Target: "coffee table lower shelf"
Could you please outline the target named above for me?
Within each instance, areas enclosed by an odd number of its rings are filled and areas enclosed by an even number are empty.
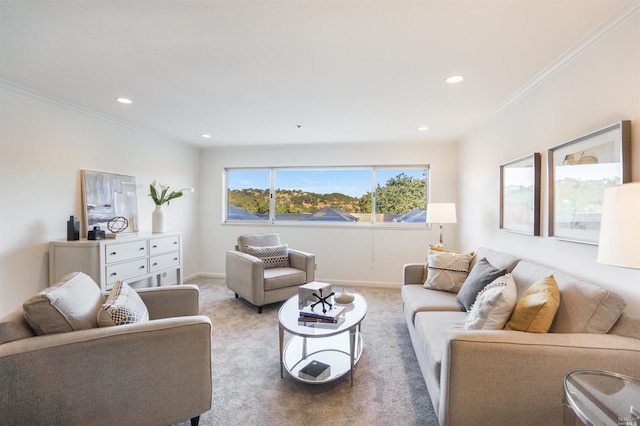
[[[305,383],[317,384],[326,383],[339,379],[347,373],[351,373],[351,380],[353,384],[353,372],[351,366],[351,358],[349,338],[349,331],[337,335],[313,337],[292,336],[287,342],[283,352],[283,365],[286,371],[295,379]],[[330,365],[330,373],[317,380],[300,377],[299,371],[314,360]],[[353,355],[353,365],[354,369],[361,356],[363,348],[362,334],[356,329],[355,334],[355,343]]]

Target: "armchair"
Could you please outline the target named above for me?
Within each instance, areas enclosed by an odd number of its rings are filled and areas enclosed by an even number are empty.
[[[192,285],[137,289],[149,312],[148,322],[82,330],[35,336],[24,318],[22,307],[0,319],[0,376],[3,384],[0,388],[0,424],[54,425],[58,424],[73,425],[87,424],[98,425],[126,424],[147,425],[172,424],[191,418],[192,425],[197,425],[200,414],[210,410],[212,401],[211,364],[211,323],[208,317],[198,315],[199,288]]]
[[[235,292],[236,298],[241,297],[258,308],[260,314],[264,305],[285,300],[297,293],[298,286],[313,281],[315,276],[315,255],[297,250],[287,248],[286,245],[281,244],[279,234],[275,233],[248,234],[238,237],[235,249],[226,252],[226,282],[229,289]]]

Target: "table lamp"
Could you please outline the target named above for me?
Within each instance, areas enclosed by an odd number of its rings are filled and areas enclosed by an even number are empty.
[[[439,242],[438,247],[446,248],[446,247],[443,241],[443,224],[448,223],[457,223],[455,203],[430,203],[427,205],[426,218],[426,222],[430,224],[439,224],[440,228]]]
[[[604,194],[597,261],[601,263],[628,268],[640,269],[640,182],[633,182],[605,189]]]

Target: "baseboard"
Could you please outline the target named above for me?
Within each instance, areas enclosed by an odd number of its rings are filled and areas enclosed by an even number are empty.
[[[337,287],[344,287],[348,288],[357,287],[386,288],[400,288],[403,284],[399,282],[385,282],[363,281],[344,280],[324,278],[317,278],[317,281],[327,282]],[[191,279],[204,278],[209,278],[224,279],[226,274],[220,273],[204,273],[200,273],[192,274],[184,278],[185,282]]]

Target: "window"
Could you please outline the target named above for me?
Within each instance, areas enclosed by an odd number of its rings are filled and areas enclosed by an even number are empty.
[[[227,195],[227,222],[250,221],[277,223],[291,222],[304,223],[322,222],[343,223],[426,223],[426,208],[428,181],[428,166],[412,167],[373,167],[237,169],[226,169]]]

